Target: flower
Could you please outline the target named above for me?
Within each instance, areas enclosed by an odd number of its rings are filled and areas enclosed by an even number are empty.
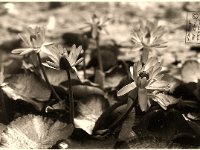
[[[119,92],[118,90],[118,96],[124,95],[125,94],[136,88],[137,88],[138,99],[139,105],[142,111],[147,111],[150,106],[150,98],[158,103],[162,108],[166,109],[167,106],[171,104],[164,102],[166,98],[162,95],[158,93],[162,92],[169,91],[170,87],[169,83],[166,81],[162,80],[163,76],[164,76],[161,72],[162,66],[161,68],[161,64],[156,57],[152,57],[147,60],[146,64],[142,66],[142,64],[140,61],[135,63],[132,69],[132,67],[131,66],[131,71],[132,77],[134,80],[135,81],[131,83],[122,88]]]
[[[73,45],[70,50],[70,51],[69,55],[68,52],[66,48],[64,48],[60,45],[56,46],[54,45],[50,47],[49,46],[50,54],[49,56],[52,61],[47,61],[47,65],[46,63],[45,65],[55,69],[64,69],[60,64],[60,62],[61,58],[65,58],[68,62],[70,66],[71,67],[73,68],[74,67],[78,64],[83,61],[83,58],[78,59],[78,57],[82,50],[82,46],[80,46],[77,48],[76,49],[76,45]]]
[[[132,41],[135,45],[136,50],[140,50],[145,47],[146,48],[151,49],[149,50],[155,49],[157,51],[158,48],[163,48],[167,46],[165,45],[167,42],[163,40],[162,39],[163,34],[164,36],[165,31],[163,27],[162,26],[158,26],[158,22],[157,21],[153,22],[147,21],[145,22],[140,20],[139,22],[139,26],[134,27],[132,31]]]
[[[110,21],[110,18],[104,17],[105,18],[100,18],[95,14],[93,14],[92,18],[88,21],[86,21],[86,24],[91,28],[90,32],[91,30],[91,35],[93,39],[96,39],[99,35],[99,34],[103,29],[107,34],[108,32],[105,28],[107,22]]]
[[[45,46],[52,44],[50,43],[45,43],[45,28],[43,27],[37,27],[34,29],[30,27],[29,27],[25,28],[25,29],[24,33],[18,35],[20,36],[20,37],[23,41],[27,47],[27,48],[14,49],[12,52],[12,53],[17,54],[23,55],[33,52],[39,53],[42,50],[46,50]]]

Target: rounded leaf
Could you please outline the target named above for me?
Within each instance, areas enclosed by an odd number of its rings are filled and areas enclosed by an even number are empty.
[[[198,79],[200,79],[200,66],[198,62],[194,60],[188,60],[190,61],[186,61],[183,65],[181,69],[181,74],[183,81],[187,83],[190,82],[198,82]]]
[[[30,115],[29,113],[29,115],[18,118],[9,124],[4,132],[3,131],[2,136],[1,143],[3,148],[26,149],[44,149],[51,148],[57,141],[66,139],[72,134],[73,130],[73,126],[59,121],[55,121],[55,122],[50,119],[42,117],[43,116]]]

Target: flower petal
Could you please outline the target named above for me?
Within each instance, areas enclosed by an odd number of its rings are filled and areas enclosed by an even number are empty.
[[[73,67],[77,65],[83,61],[85,59],[83,57],[79,59],[75,62],[76,63],[71,66]]]
[[[132,74],[135,81],[136,83],[138,75],[138,74],[141,69],[142,69],[142,65],[140,61],[138,62],[136,62],[133,66],[133,74]]]
[[[82,50],[82,46],[79,46],[77,49],[75,45],[74,44],[74,50],[73,48],[69,55],[69,58],[73,60],[73,62],[70,62],[73,64],[77,61],[78,57]]]
[[[26,34],[18,34],[18,35],[23,41],[27,47],[31,47],[30,39],[28,35]]]
[[[33,51],[33,48],[19,48],[21,49],[16,49],[12,50],[12,53],[15,54],[20,54],[21,56],[21,52],[23,54],[25,52],[27,54],[26,52],[30,52]]]
[[[148,103],[147,90],[145,89],[140,89],[139,87],[138,92],[138,99],[139,105],[141,109],[142,112],[143,110],[143,112],[148,110]]]
[[[152,68],[152,62],[156,60],[153,60],[156,58],[152,57],[148,59],[145,65],[144,69],[145,71],[149,69],[151,66]]]
[[[34,49],[32,48],[26,48],[25,50],[20,53],[20,55],[25,55],[34,51]]]
[[[156,80],[158,81],[154,81],[154,82],[149,84],[146,88],[146,89],[151,90],[166,91],[168,91],[170,88],[170,86],[168,82],[166,81],[160,80]]]
[[[150,78],[154,79],[154,77],[155,77],[161,72],[162,68],[163,67],[160,67],[155,70],[152,70],[154,71],[150,74]]]
[[[47,63],[42,63],[44,66],[54,69],[58,70],[59,66],[55,63],[48,61],[45,62]]]
[[[169,105],[171,105],[175,104],[179,102],[179,100],[171,96],[161,93],[157,94],[152,98],[152,99],[157,102],[158,102],[158,103],[162,108],[166,110]]]
[[[133,82],[129,84],[120,89],[117,93],[117,96],[121,96],[124,95],[129,92],[135,88],[136,88],[136,86],[135,82]]]

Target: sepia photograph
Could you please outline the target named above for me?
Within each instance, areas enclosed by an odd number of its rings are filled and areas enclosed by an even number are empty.
[[[8,1],[0,2],[0,148],[11,149],[200,149],[200,1],[138,1],[82,1],[78,2],[62,1],[28,1],[20,2]]]

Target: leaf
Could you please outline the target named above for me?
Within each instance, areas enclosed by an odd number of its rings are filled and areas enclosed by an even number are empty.
[[[74,97],[81,98],[86,97],[92,94],[104,95],[104,91],[99,87],[99,85],[92,82],[88,80],[81,81],[79,80],[72,80],[72,88]],[[68,93],[68,82],[63,82],[61,85],[63,89],[65,89]]]
[[[82,97],[80,98],[86,97],[92,94],[95,94],[104,95],[104,91],[98,87],[86,84],[82,83],[84,84],[76,85],[72,86],[73,94],[78,97]]]
[[[178,143],[184,147],[182,148],[188,148],[186,149],[190,148],[195,149],[193,148],[198,148],[200,146],[199,142],[200,138],[197,136],[193,134],[185,132],[186,133],[180,133],[176,135],[172,138],[172,140],[174,143]]]
[[[20,99],[29,103],[30,103],[35,106],[36,109],[40,110],[42,109],[42,105],[44,102],[49,100],[51,93],[51,92],[45,83],[41,80],[35,75],[31,73],[27,73],[23,74],[20,74],[14,75],[6,80],[5,82],[8,83],[6,86],[2,87],[2,89],[8,96],[9,97],[15,100]],[[42,91],[42,95],[41,93]]]
[[[0,134],[2,134],[2,133],[6,127],[7,126],[1,123],[0,124]],[[1,138],[1,137],[0,136],[0,138]]]
[[[131,149],[162,149],[169,148],[169,146],[165,140],[160,139],[156,139],[156,138],[152,136],[148,136],[146,137],[138,138],[133,140],[129,142],[128,143],[128,148]]]
[[[187,122],[184,118],[180,112],[174,109],[164,110],[160,108],[160,109],[151,110],[142,117],[142,119],[139,124],[136,125],[133,129],[139,137],[153,136],[154,137],[159,140],[159,139],[163,139],[166,141],[172,140],[171,139],[172,137],[178,133],[186,133],[184,132],[190,133],[194,133],[190,126],[189,126]]]
[[[47,77],[48,78],[50,83],[55,86],[59,86],[62,82],[68,81],[68,79],[66,71],[62,70],[57,70],[53,69],[45,68],[45,70]],[[72,72],[70,72],[71,76],[71,79],[78,79],[76,74]],[[44,77],[43,78],[44,80]]]
[[[196,82],[197,84],[198,80],[199,78],[200,80],[200,66],[198,62],[194,60],[190,60],[186,61],[183,65],[181,69],[181,74],[183,81],[187,83],[190,82]]]
[[[104,88],[113,88],[117,87],[117,86],[124,77],[125,76],[127,75],[126,70],[126,68],[121,65],[117,66],[115,66],[107,71],[104,73],[106,73],[105,75],[105,79]]]
[[[118,137],[118,140],[121,141],[130,142],[128,141],[132,140],[137,137],[136,134],[132,129],[133,126],[135,122],[135,115],[132,110],[128,115],[126,119],[124,121],[122,125],[122,127]]]
[[[73,126],[59,121],[55,121],[55,122],[50,119],[39,116],[29,114],[29,115],[21,117],[18,118],[9,124],[6,129],[2,134],[2,139],[1,143],[3,148],[26,149],[44,149],[51,148],[57,141],[62,140],[67,138],[72,134],[73,130]]]
[[[194,130],[196,134],[200,136],[200,125],[197,123],[193,121],[187,120],[188,123],[190,127]]]
[[[78,139],[74,140],[76,139],[70,139],[69,144],[70,142],[69,147],[71,149],[113,149],[116,142],[116,138],[113,136],[109,136],[108,138],[104,140],[100,140],[89,138],[83,138],[76,140]]]
[[[95,75],[95,83],[99,84],[101,88],[104,88],[105,76],[104,72],[100,70],[96,70]]]
[[[45,112],[47,113],[54,112],[59,112],[60,115],[62,113],[60,112],[65,113],[66,113],[66,104],[64,103],[67,103],[63,100],[64,101],[59,101],[58,103],[51,105],[53,106],[48,106],[45,108]]]
[[[90,95],[83,101],[79,101],[79,103],[77,105],[77,111],[80,113],[74,119],[75,126],[76,128],[80,128],[84,130],[89,134],[91,135],[96,122],[101,115],[108,106],[109,105],[107,101],[103,96],[97,95]]]

